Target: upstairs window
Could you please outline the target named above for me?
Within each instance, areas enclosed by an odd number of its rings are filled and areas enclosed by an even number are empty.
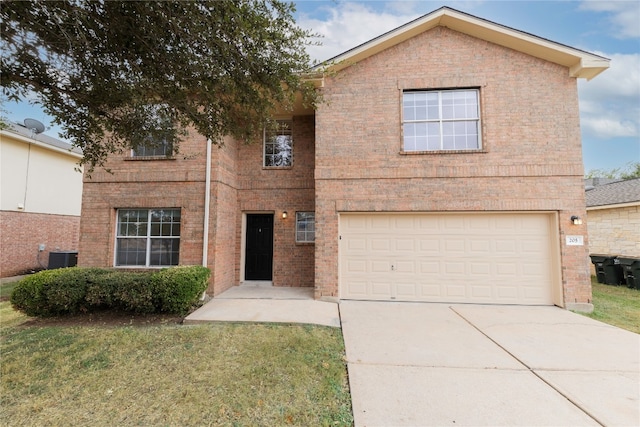
[[[264,157],[263,167],[291,167],[293,153],[292,124],[292,120],[278,120],[275,127],[266,128],[264,132]]]
[[[180,209],[119,209],[117,213],[117,227],[115,265],[120,266],[151,267],[162,267],[178,265],[179,257],[181,213]]]
[[[172,144],[165,139],[161,139],[163,140],[153,141],[149,140],[148,142],[133,149],[132,154],[133,157],[169,157],[173,155],[173,151]]]
[[[463,89],[461,90],[409,91],[403,92],[403,124],[404,152],[410,152],[456,150],[481,150],[480,126],[479,89]]]

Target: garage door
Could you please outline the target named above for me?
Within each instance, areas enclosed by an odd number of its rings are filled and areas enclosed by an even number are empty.
[[[483,303],[488,304],[522,304],[549,305],[553,303],[553,291],[557,278],[557,249],[554,245],[554,215],[541,213],[475,214],[341,214],[340,219],[340,298],[348,299]]]

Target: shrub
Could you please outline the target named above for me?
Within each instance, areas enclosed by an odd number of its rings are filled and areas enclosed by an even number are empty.
[[[126,272],[119,278],[120,280],[115,287],[115,291],[113,296],[118,307],[126,311],[130,311],[138,313],[151,313],[159,311],[154,304],[154,296],[155,290],[153,277],[154,273],[144,273]]]
[[[47,316],[88,311],[105,308],[145,313],[161,312],[172,313],[185,313],[193,306],[206,288],[210,272],[208,268],[197,266],[185,266],[166,269],[156,272],[142,272],[76,267],[43,271],[30,276],[20,281],[11,293],[11,302],[13,307],[31,316]]]
[[[176,267],[162,270],[154,274],[153,280],[157,311],[172,313],[182,313],[187,312],[207,288],[210,271],[208,268],[200,266],[190,266],[186,267]]]
[[[65,268],[60,270],[59,274],[55,276],[55,280],[50,281],[45,288],[45,293],[49,311],[53,314],[72,314],[88,310],[88,304],[86,300],[87,287],[91,284],[100,283],[102,276],[106,275],[107,271],[103,269],[93,268]]]
[[[54,282],[58,276],[64,273],[64,269],[48,270],[37,273],[22,279],[15,287],[10,298],[11,303],[14,308],[21,311],[30,316],[45,316],[54,314],[50,312],[46,289],[49,285]]]

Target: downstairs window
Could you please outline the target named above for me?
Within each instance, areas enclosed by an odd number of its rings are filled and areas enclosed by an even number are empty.
[[[117,214],[117,225],[115,259],[115,266],[155,267],[176,266],[179,261],[181,209],[118,209]]]

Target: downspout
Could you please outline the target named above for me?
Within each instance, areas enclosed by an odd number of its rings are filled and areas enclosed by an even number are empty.
[[[208,252],[209,230],[210,204],[211,176],[211,166],[212,144],[209,138],[207,140],[207,150],[205,180],[205,198],[204,215],[203,238],[203,249],[202,266],[208,267]],[[204,300],[206,293],[206,289],[202,296],[202,300]]]

